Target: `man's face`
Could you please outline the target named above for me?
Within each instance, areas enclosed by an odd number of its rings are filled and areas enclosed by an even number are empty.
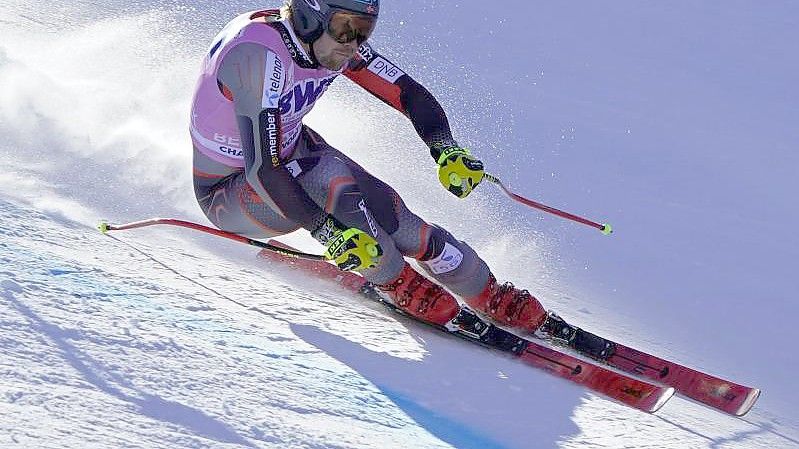
[[[336,41],[327,33],[324,33],[313,43],[315,55],[319,63],[327,69],[336,71],[341,69],[347,61],[353,57],[357,52],[359,46],[356,40],[352,40],[346,43],[340,43]]]
[[[332,14],[325,27],[325,31],[314,44],[314,51],[320,64],[331,70],[340,70],[346,62],[355,55],[360,44],[368,39],[375,27],[377,19],[376,17],[352,12],[336,10]]]

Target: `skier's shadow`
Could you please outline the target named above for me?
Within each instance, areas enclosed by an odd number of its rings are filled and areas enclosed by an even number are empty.
[[[346,339],[308,325],[292,325],[291,329],[300,338],[350,367],[374,385],[418,424],[441,440],[461,449],[528,448],[556,448],[558,442],[578,433],[579,429],[570,418],[586,392],[579,388],[493,350],[483,348],[409,321],[409,330],[420,337],[427,353],[422,361],[404,359],[372,351]]]
[[[55,343],[65,361],[74,369],[82,375],[85,380],[104,393],[136,406],[141,415],[157,421],[179,426],[196,435],[223,443],[240,445],[244,447],[254,447],[229,426],[199,410],[174,401],[167,400],[139,389],[122,376],[104,368],[101,364],[69,342],[69,333],[44,319],[16,297],[16,293],[22,293],[22,289],[18,284],[7,281],[3,281],[0,297],[8,301],[17,311],[31,322],[31,328],[40,332],[47,339]]]

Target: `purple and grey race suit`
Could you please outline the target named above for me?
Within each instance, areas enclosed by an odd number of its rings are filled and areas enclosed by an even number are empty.
[[[428,145],[455,144],[444,111],[432,95],[397,66],[364,43],[355,57],[340,71],[331,71],[319,65],[304,49],[288,21],[276,9],[240,15],[226,25],[214,40],[203,62],[193,101],[190,131],[194,149],[194,185],[197,198],[208,219],[221,229],[255,238],[266,238],[288,233],[300,228],[315,230],[329,214],[346,226],[360,229],[373,235],[384,250],[377,266],[361,272],[372,283],[385,284],[394,280],[403,268],[405,256],[416,259],[431,276],[460,297],[479,295],[488,282],[489,270],[473,249],[439,226],[429,224],[410,211],[392,188],[367,172],[358,164],[330,145],[303,123],[303,118],[333,81],[342,74],[409,118],[420,136]]]

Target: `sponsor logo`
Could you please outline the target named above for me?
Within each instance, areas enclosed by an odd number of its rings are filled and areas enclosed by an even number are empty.
[[[463,254],[459,249],[449,243],[445,243],[442,253],[434,259],[425,262],[434,274],[448,273],[458,268],[463,260]]]
[[[456,146],[452,146],[443,149],[439,158],[448,158],[453,155],[455,156],[467,154],[465,149]]]
[[[223,134],[219,133],[214,133],[214,140],[217,142],[228,145],[236,147],[241,147],[241,142],[240,138],[227,136]]]
[[[221,145],[217,146],[217,151],[222,154],[233,157],[239,158],[243,156],[240,138],[227,136],[220,133],[214,133],[213,140]]]
[[[630,386],[625,386],[620,390],[626,394],[627,394],[636,398],[642,398],[644,394],[644,392],[640,389],[636,389]]]
[[[205,154],[206,150],[225,156],[238,159],[243,157],[243,152],[240,138],[228,136],[224,134],[216,132],[213,133],[213,138],[203,134],[193,123],[189,130],[193,141]]]
[[[285,165],[287,166],[286,167],[292,176],[292,177],[296,178],[300,174],[302,173],[302,169],[300,166],[299,162],[295,160],[294,160]]]
[[[326,245],[329,241],[335,237],[338,229],[335,223],[332,218],[328,218],[319,228],[312,233],[313,237],[322,243]]]
[[[405,73],[384,58],[378,56],[367,66],[368,70],[378,75],[389,82],[394,83]]]
[[[329,252],[335,257],[339,256],[347,249],[344,245],[346,241],[343,234],[339,234],[334,236],[334,238],[328,242]]]
[[[283,64],[279,58],[274,52],[267,50],[264,80],[264,90],[262,98],[262,107],[267,108],[277,108],[284,81],[284,68]]]
[[[370,62],[373,57],[373,53],[371,47],[367,44],[365,43],[360,45],[358,52],[360,56],[364,61],[369,62]]]
[[[317,0],[305,0],[305,3],[309,6],[316,11],[320,11],[321,9],[320,5]]]
[[[266,129],[261,131],[266,133],[266,141],[272,165],[274,167],[280,166],[279,153],[280,144],[279,142],[278,119],[278,114],[276,109],[266,109]]]
[[[374,237],[378,237],[378,232],[377,227],[370,213],[367,208],[363,199],[361,199],[358,204],[359,209],[362,211],[366,218],[369,227]]]
[[[296,114],[312,107],[315,102],[334,80],[338,75],[323,79],[310,79],[295,84],[291,90],[290,90],[280,98],[279,105],[280,114]]]
[[[470,170],[475,171],[485,170],[484,169],[483,163],[479,160],[469,159],[464,158],[463,161],[464,165]]]
[[[218,152],[222,154],[237,158],[239,158],[243,157],[243,154],[242,149],[238,148],[234,148],[222,145],[221,144],[218,148]]]
[[[291,57],[295,60],[297,60],[300,53],[290,36],[287,34],[282,34],[282,38],[284,43],[289,51]]]

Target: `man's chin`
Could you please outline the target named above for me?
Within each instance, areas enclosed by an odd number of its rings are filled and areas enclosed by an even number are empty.
[[[338,71],[344,68],[348,62],[350,58],[349,58],[336,55],[330,58],[325,61],[320,61],[321,64],[326,68],[333,71]]]

